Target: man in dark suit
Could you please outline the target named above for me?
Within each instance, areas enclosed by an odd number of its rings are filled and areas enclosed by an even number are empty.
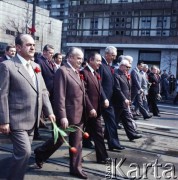
[[[100,54],[96,52],[94,52],[89,55],[88,62],[87,66],[81,71],[84,77],[84,81],[86,93],[86,108],[88,116],[86,124],[86,128],[88,131],[95,144],[96,156],[97,162],[100,163],[104,163],[108,157],[106,150],[105,144],[104,143],[104,139],[101,122],[101,80],[100,75],[95,71],[100,67],[102,59]]]
[[[49,99],[47,90],[43,79],[40,70],[39,65],[30,60],[33,58],[35,51],[35,46],[34,39],[30,35],[26,34],[21,34],[16,37],[15,42],[17,51],[17,55],[13,58],[0,63],[0,70],[1,74],[0,79],[0,132],[7,134],[9,134],[12,141],[13,147],[13,154],[11,168],[9,174],[8,180],[24,180],[25,171],[31,154],[31,145],[33,137],[34,128],[35,124],[39,125],[39,120],[41,112],[42,107],[45,114],[50,120],[54,121],[55,119]]]
[[[160,78],[157,72],[158,72],[158,68],[156,66],[152,66],[151,69],[151,71],[148,76],[149,81],[151,84],[151,85],[148,92],[148,99],[149,107],[151,111],[153,114],[153,116],[157,116],[160,117],[159,112],[159,110],[157,104],[157,99],[160,95]]]
[[[5,50],[5,54],[0,58],[0,62],[2,62],[6,60],[8,60],[15,56],[16,54],[16,49],[14,45],[7,45]]]
[[[52,61],[52,60],[54,53],[54,47],[52,45],[46,44],[43,49],[43,54],[35,59],[35,62],[39,64],[41,68],[42,75],[44,79],[47,89],[49,93],[49,98],[53,106],[53,102],[54,86],[54,81],[55,67]],[[35,128],[34,136],[34,140],[38,140],[41,139],[40,135],[38,131],[38,128]],[[41,117],[40,126],[47,128],[46,124],[45,126],[45,121],[42,119],[44,119],[44,115],[42,113]]]
[[[132,117],[130,109],[131,99],[131,88],[130,81],[127,77],[128,71],[131,67],[131,66],[127,59],[123,59],[120,63],[119,69],[115,72],[114,77],[114,86],[113,101],[115,108],[116,110],[117,108],[119,119],[121,120],[129,140],[132,140],[137,139],[142,137],[141,135],[137,134],[137,133],[133,125]]]
[[[47,88],[49,92],[50,101],[52,102],[53,98],[54,82],[55,67],[53,62],[52,60],[54,53],[54,47],[52,45],[46,44],[43,49],[43,53],[42,56],[41,56],[36,59],[35,58],[35,62],[39,64],[41,68],[42,74],[43,77]]]
[[[137,110],[137,106],[144,119],[148,119],[152,117],[144,107],[143,104],[143,92],[144,92],[141,86],[142,86],[142,81],[143,77],[141,73],[141,72],[143,68],[143,63],[144,62],[140,61],[137,63],[137,67],[132,70],[131,73],[132,84],[131,89],[132,103],[133,101],[136,107]]]
[[[67,63],[57,70],[55,75],[54,92],[54,110],[56,117],[56,121],[58,125],[62,128],[66,128],[70,125],[74,125],[79,126],[82,130],[83,126],[83,121],[85,113],[85,89],[83,81],[79,76],[78,71],[83,60],[83,53],[81,49],[74,47],[69,50],[67,57]],[[70,153],[70,174],[82,179],[87,179],[87,175],[82,171],[82,167],[81,163],[82,159],[82,132],[79,130],[69,134],[69,144],[77,149],[77,154]],[[41,146],[36,148],[34,151],[36,156],[36,162],[39,167],[42,167],[42,163],[48,159],[63,143],[63,138],[59,137],[56,145],[53,138],[50,139]]]
[[[117,50],[115,47],[111,46],[110,46],[105,49],[105,56],[102,60],[102,64],[99,69],[99,71],[101,78],[101,82],[103,90],[102,93],[103,99],[102,114],[105,124],[105,134],[108,142],[108,146],[110,150],[116,149],[118,150],[122,150],[125,148],[121,146],[118,137],[117,130],[117,126],[115,118],[114,110],[112,102],[113,90],[114,83],[113,74],[114,71],[111,69],[110,65],[117,55]]]

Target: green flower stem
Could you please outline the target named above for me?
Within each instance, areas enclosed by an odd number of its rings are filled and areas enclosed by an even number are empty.
[[[79,127],[75,125],[69,125],[69,127],[73,127],[78,129],[83,133],[85,132]]]

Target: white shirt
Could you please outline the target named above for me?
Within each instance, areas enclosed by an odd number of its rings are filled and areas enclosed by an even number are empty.
[[[94,77],[94,69],[88,64],[87,63],[88,68],[89,68],[93,75]]]

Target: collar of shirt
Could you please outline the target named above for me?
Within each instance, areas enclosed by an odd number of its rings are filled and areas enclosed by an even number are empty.
[[[71,67],[74,72],[78,71],[67,61],[67,64]]]
[[[5,55],[8,60],[11,59],[8,55]]]
[[[61,65],[57,64],[54,62],[55,66],[58,68],[60,68]]]
[[[23,58],[23,57],[18,54],[17,55],[17,56],[25,68],[26,68],[26,64],[31,62],[29,61],[31,60],[28,61]]]
[[[87,65],[89,69],[92,73],[94,76],[94,70],[88,63]]]

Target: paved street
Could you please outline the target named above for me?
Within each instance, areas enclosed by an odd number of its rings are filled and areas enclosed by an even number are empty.
[[[146,178],[152,180],[159,176],[163,179],[166,179],[166,177],[170,176],[170,179],[174,179],[178,174],[178,149],[177,145],[178,133],[178,106],[174,106],[171,104],[165,104],[163,103],[158,106],[160,107],[161,117],[155,117],[146,121],[141,118],[137,119],[138,129],[143,135],[143,138],[130,142],[126,136],[124,130],[118,130],[119,137],[122,145],[123,145],[127,148],[121,152],[119,151],[112,152],[108,150],[109,157],[113,159],[111,164],[108,160],[108,163],[103,165],[99,164],[96,164],[95,154],[94,150],[86,149],[84,147],[83,154],[83,160],[84,158],[83,166],[88,175],[89,179],[95,180],[115,178],[120,179],[129,175],[133,177],[137,175],[137,178],[144,179]],[[55,152],[51,158],[45,163],[43,169],[38,169],[35,164],[33,151],[30,161],[25,180],[46,180],[61,179],[65,180],[78,179],[69,175],[69,168],[68,170],[69,158],[68,149],[66,145],[63,145],[59,150]],[[8,173],[12,148],[12,146],[7,136],[0,134],[0,179],[5,179]],[[40,133],[42,136],[43,140],[39,141],[34,141],[32,145],[33,150],[37,146],[44,142],[50,136],[50,132],[44,129],[40,129]],[[176,171],[170,170],[171,164],[175,169]],[[156,164],[160,164],[161,167],[155,168]],[[149,165],[153,166],[147,169],[148,168],[145,167]],[[170,172],[165,175],[166,170]]]

